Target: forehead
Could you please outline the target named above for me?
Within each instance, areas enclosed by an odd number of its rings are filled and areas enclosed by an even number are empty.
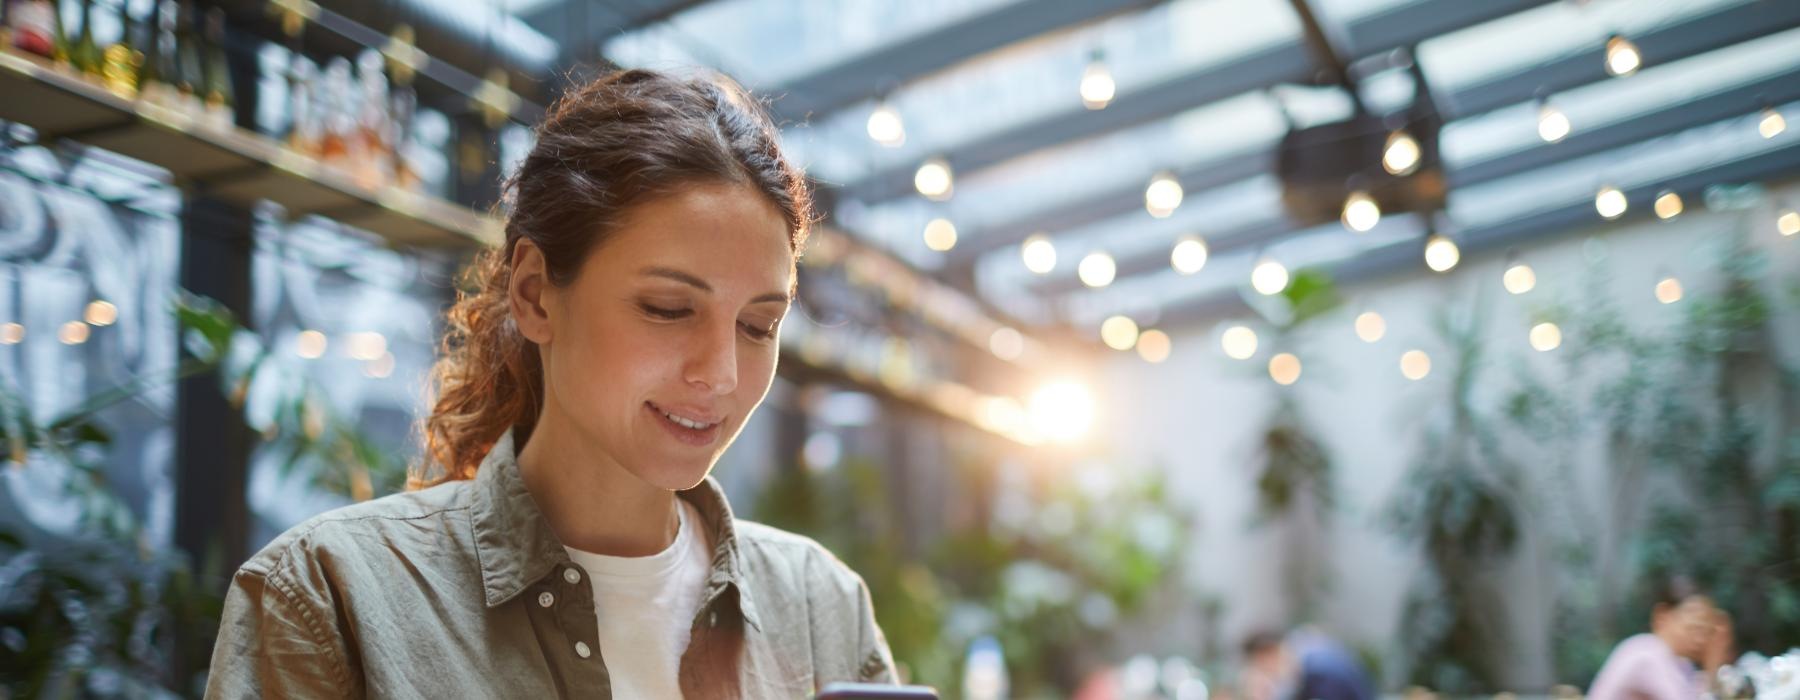
[[[670,267],[699,276],[721,291],[760,294],[771,290],[786,291],[793,281],[794,261],[786,219],[771,201],[745,185],[709,183],[684,187],[674,193],[639,203],[625,211],[616,229],[587,261],[587,269],[600,268],[601,280],[625,280],[643,267]]]

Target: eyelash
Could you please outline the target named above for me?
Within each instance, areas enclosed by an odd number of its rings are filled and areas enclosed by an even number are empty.
[[[640,304],[640,308],[649,315],[665,320],[678,320],[690,316],[693,312],[688,309],[668,309],[648,304]],[[775,337],[778,324],[766,329],[757,327],[743,322],[739,322],[740,328],[748,335],[754,339],[761,341],[771,340]]]

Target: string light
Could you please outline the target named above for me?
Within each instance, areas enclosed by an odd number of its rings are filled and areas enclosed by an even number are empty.
[[[1341,218],[1342,223],[1351,230],[1359,233],[1371,230],[1378,224],[1381,217],[1381,212],[1379,206],[1367,191],[1358,190],[1351,193],[1346,200]]]
[[[1080,279],[1085,285],[1095,288],[1105,287],[1114,280],[1116,273],[1116,265],[1114,259],[1109,255],[1103,252],[1093,252],[1084,257],[1078,264],[1077,272]]]
[[[1244,326],[1234,326],[1229,328],[1222,334],[1221,341],[1222,347],[1227,356],[1239,360],[1247,359],[1255,355],[1258,344],[1257,336],[1253,330]]]
[[[1419,143],[1404,129],[1391,132],[1384,147],[1383,164],[1384,168],[1389,174],[1400,176],[1411,174],[1418,168],[1421,158],[1421,149]]]
[[[1511,265],[1503,274],[1503,286],[1510,294],[1519,295],[1529,292],[1535,287],[1537,280],[1534,270],[1527,264],[1520,262]]]
[[[1784,132],[1786,128],[1786,121],[1782,114],[1771,106],[1763,110],[1758,129],[1761,136],[1766,139],[1772,139]]]
[[[387,344],[384,336],[376,332],[360,332],[349,334],[346,340],[348,353],[353,359],[368,361],[377,359],[387,353]]]
[[[1635,44],[1622,36],[1615,34],[1608,39],[1605,50],[1605,66],[1609,74],[1619,77],[1627,76],[1634,73],[1641,67],[1642,59],[1639,51]]]
[[[899,113],[885,99],[877,103],[867,120],[866,129],[871,139],[884,146],[892,148],[901,146],[905,140],[904,124]]]
[[[1165,361],[1171,353],[1172,347],[1172,342],[1169,336],[1161,330],[1150,329],[1142,332],[1137,339],[1137,350],[1141,358],[1153,364]]]
[[[1543,141],[1550,143],[1556,143],[1567,137],[1572,132],[1572,124],[1568,116],[1563,111],[1546,101],[1540,101],[1538,113],[1538,134]]]
[[[323,355],[327,347],[327,338],[322,332],[315,330],[305,330],[298,334],[296,341],[296,353],[301,357],[307,359],[317,359]]]
[[[1424,379],[1431,372],[1431,359],[1424,351],[1415,349],[1405,352],[1401,358],[1400,365],[1403,376],[1410,380],[1416,381]]]
[[[1084,436],[1091,425],[1094,413],[1093,397],[1086,387],[1079,382],[1064,380],[1047,383],[1030,397],[1028,413],[1031,426],[1038,432],[1054,440],[1074,442]]]
[[[1614,220],[1623,215],[1628,209],[1628,201],[1624,193],[1616,187],[1608,185],[1600,188],[1597,192],[1595,199],[1595,206],[1598,213],[1607,220]]]
[[[112,304],[104,300],[94,300],[87,305],[84,314],[85,323],[98,327],[109,326],[117,320],[117,308]]]
[[[1131,318],[1121,315],[1117,315],[1107,318],[1101,325],[1100,333],[1103,341],[1107,346],[1120,351],[1130,350],[1137,343],[1139,336],[1139,327]]]
[[[1684,212],[1684,203],[1677,192],[1666,190],[1659,194],[1654,202],[1654,211],[1658,218],[1664,220],[1672,219]]]
[[[1783,236],[1793,236],[1800,233],[1800,211],[1790,208],[1781,212],[1777,217],[1777,228],[1779,233]]]
[[[1293,385],[1301,375],[1302,367],[1300,360],[1295,355],[1288,353],[1281,353],[1272,357],[1268,365],[1268,370],[1271,377],[1276,383],[1285,386]]]
[[[1559,327],[1553,323],[1546,322],[1537,324],[1530,329],[1528,336],[1530,345],[1537,351],[1546,352],[1556,349],[1562,343],[1562,335]]]
[[[25,329],[23,325],[15,322],[8,322],[10,323],[0,324],[0,344],[12,345],[17,344],[23,341],[25,334]]]
[[[1367,343],[1376,343],[1385,336],[1386,328],[1385,320],[1379,313],[1372,311],[1365,311],[1357,316],[1354,323],[1355,332],[1359,339]]]
[[[934,218],[927,223],[923,232],[923,238],[926,245],[930,250],[941,252],[947,251],[953,248],[958,239],[957,232],[952,222],[944,218]]]
[[[379,356],[367,362],[364,367],[364,375],[372,378],[385,378],[391,375],[395,367],[395,357],[390,353],[385,352]]]
[[[1424,258],[1428,267],[1434,271],[1442,273],[1452,269],[1460,262],[1460,249],[1453,240],[1446,236],[1437,234],[1433,234],[1428,237],[1424,250]]]
[[[1079,92],[1085,107],[1090,110],[1104,109],[1116,95],[1116,84],[1104,60],[1103,52],[1095,51],[1083,72],[1079,87]]]
[[[1252,287],[1258,292],[1265,295],[1272,295],[1280,293],[1287,288],[1289,281],[1289,272],[1280,262],[1265,258],[1254,266],[1251,277]]]
[[[1654,294],[1657,300],[1664,304],[1673,304],[1683,299],[1684,291],[1682,285],[1678,279],[1672,276],[1667,276],[1656,283],[1654,290]]]
[[[990,335],[989,344],[990,351],[998,358],[1005,361],[1015,361],[1023,354],[1024,342],[1022,334],[1014,328],[1004,326],[997,329]]]
[[[1054,270],[1057,260],[1057,254],[1054,245],[1048,237],[1042,234],[1037,234],[1026,238],[1021,247],[1022,260],[1028,270],[1038,275],[1046,274]]]
[[[77,345],[85,342],[90,337],[90,327],[82,321],[70,321],[63,324],[59,329],[58,340],[67,345]]]
[[[939,156],[926,161],[916,170],[914,179],[915,189],[922,195],[935,201],[943,201],[950,198],[953,188],[953,172],[947,160]]]
[[[1145,205],[1149,213],[1156,218],[1167,218],[1181,205],[1184,195],[1184,191],[1180,183],[1171,173],[1163,172],[1154,176],[1145,191]]]
[[[1204,266],[1208,259],[1208,249],[1203,239],[1195,236],[1184,236],[1174,246],[1171,253],[1171,265],[1179,273],[1183,275],[1190,275],[1199,272]]]

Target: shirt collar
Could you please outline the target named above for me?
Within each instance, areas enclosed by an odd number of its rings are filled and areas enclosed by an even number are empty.
[[[486,606],[493,607],[503,604],[571,560],[526,487],[517,462],[513,430],[509,429],[499,438],[481,463],[474,480],[472,504],[473,534],[483,580]],[[714,547],[712,570],[707,580],[706,598],[709,602],[726,593],[733,594],[745,621],[760,629],[750,597],[744,591],[745,578],[735,530],[735,519],[722,488],[709,476],[696,487],[677,493],[695,507]]]

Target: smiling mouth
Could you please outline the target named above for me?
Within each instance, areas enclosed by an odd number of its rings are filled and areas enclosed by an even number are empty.
[[[656,420],[680,442],[694,446],[706,446],[714,442],[718,437],[723,420],[707,421],[677,414],[650,402],[645,402],[646,409],[655,415]]]

